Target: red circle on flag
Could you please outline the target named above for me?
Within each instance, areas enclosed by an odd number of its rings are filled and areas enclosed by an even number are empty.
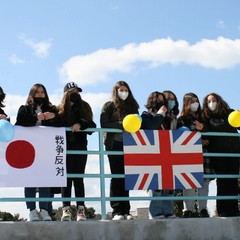
[[[22,169],[22,168],[26,168],[30,167],[33,163],[35,158],[35,150],[32,144],[31,143],[24,140],[18,140],[12,142],[7,146],[6,153],[6,160],[11,167]]]

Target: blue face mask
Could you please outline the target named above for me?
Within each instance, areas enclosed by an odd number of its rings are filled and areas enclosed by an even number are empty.
[[[168,103],[168,109],[171,110],[175,107],[176,103],[175,104],[175,100],[169,100]]]

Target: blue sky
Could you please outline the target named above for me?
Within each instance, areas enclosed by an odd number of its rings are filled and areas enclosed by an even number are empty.
[[[222,95],[232,108],[239,109],[240,37],[239,0],[230,0],[174,1],[150,0],[146,1],[128,0],[103,0],[99,1],[95,0],[84,1],[76,0],[45,0],[37,1],[25,0],[19,1],[10,0],[0,2],[0,29],[1,33],[0,44],[0,84],[7,94],[5,111],[11,118],[14,125],[17,111],[20,105],[24,104],[29,90],[33,84],[40,82],[46,86],[51,101],[55,104],[59,104],[65,84],[70,81],[74,81],[83,88],[82,97],[92,105],[95,120],[98,126],[100,111],[104,102],[110,99],[110,93],[113,85],[120,79],[128,82],[140,106],[140,113],[145,110],[144,105],[149,94],[154,91],[172,90],[177,95],[180,105],[184,94],[191,91],[196,93],[201,100],[204,96],[213,91]]]

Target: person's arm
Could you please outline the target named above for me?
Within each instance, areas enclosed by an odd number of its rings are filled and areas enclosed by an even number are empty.
[[[88,117],[84,118],[81,118],[79,119],[73,124],[72,129],[75,133],[76,132],[80,130],[84,130],[88,128],[96,128],[96,124],[93,120],[93,115],[92,110],[90,106],[87,102],[84,102],[84,106],[83,106],[85,109],[87,113],[88,111]],[[94,132],[90,131],[92,132],[88,132],[86,133],[90,135]]]
[[[57,107],[53,105],[53,106],[46,111],[44,113],[45,118],[43,122],[43,125],[48,126],[60,127],[64,126],[64,122],[63,115],[59,114],[58,111]]]
[[[35,126],[37,121],[38,121],[37,114],[32,110],[32,106],[28,106],[22,105],[19,109],[17,115],[17,119],[15,125],[28,126]]]
[[[144,111],[141,116],[142,118],[142,124],[141,128],[144,129],[154,129],[159,130],[157,129],[162,129],[161,124],[163,123],[164,117],[163,115],[159,114],[153,115],[145,111]]]
[[[100,117],[100,124],[102,128],[112,128],[123,129],[122,122],[118,121],[113,121],[112,115],[114,111],[114,107],[111,102],[106,102],[108,103],[105,103],[102,109]]]
[[[6,120],[10,122],[10,117],[8,117],[6,113],[0,108],[0,121],[2,119]]]

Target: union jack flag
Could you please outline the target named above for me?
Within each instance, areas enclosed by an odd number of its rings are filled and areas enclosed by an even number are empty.
[[[174,189],[182,189],[203,188],[203,160],[201,134],[196,131],[162,130],[140,130],[134,133],[124,132],[123,137],[124,154],[125,174],[125,190]]]

